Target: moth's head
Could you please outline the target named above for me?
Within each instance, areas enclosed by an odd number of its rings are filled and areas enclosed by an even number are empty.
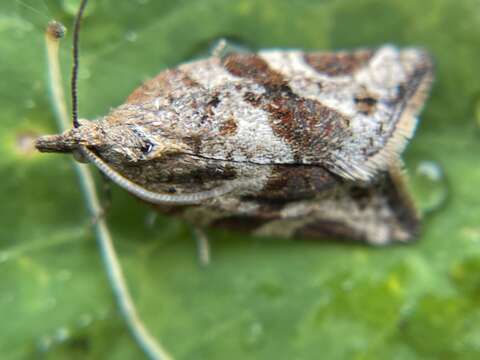
[[[167,154],[177,153],[182,151],[182,146],[166,138],[151,134],[143,127],[134,124],[124,123],[118,123],[113,125],[109,122],[102,120],[97,121],[79,120],[79,126],[66,131],[61,134],[43,136],[37,139],[35,145],[38,150],[42,152],[72,153],[75,159],[82,162],[84,161],[79,151],[80,147],[84,146],[95,152],[103,158],[106,162],[119,165],[122,164],[136,163],[142,161],[156,160]]]

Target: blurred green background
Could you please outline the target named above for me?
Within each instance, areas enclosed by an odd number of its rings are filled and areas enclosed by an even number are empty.
[[[224,232],[211,232],[213,262],[207,269],[199,268],[190,229],[173,218],[160,218],[152,228],[144,224],[150,210],[121,190],[114,188],[113,205],[108,218],[131,290],[144,322],[177,359],[480,359],[480,115],[480,0],[299,0],[190,0],[174,1],[134,0],[128,1],[92,0],[83,24],[81,55],[80,116],[92,119],[119,105],[136,86],[165,68],[207,53],[211,45],[222,36],[251,49],[272,47],[314,49],[354,48],[388,43],[426,47],[437,61],[437,79],[415,138],[405,154],[417,200],[426,214],[421,240],[408,246],[378,248],[325,241],[311,242],[252,238]],[[32,139],[40,134],[57,132],[48,99],[43,31],[49,19],[55,18],[70,27],[77,4],[75,0],[3,0],[0,9],[0,359],[137,359],[143,357],[118,316],[72,166],[68,156],[37,154],[32,148]],[[70,68],[71,31],[62,45],[62,60],[66,77]]]

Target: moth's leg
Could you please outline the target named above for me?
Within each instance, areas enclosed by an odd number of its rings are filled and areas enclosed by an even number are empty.
[[[251,50],[244,46],[230,42],[224,38],[221,38],[212,48],[211,53],[212,57],[217,57],[215,58],[223,59],[232,53],[250,53]]]
[[[226,39],[222,38],[221,38],[215,46],[213,47],[212,52],[212,56],[214,57],[221,58],[225,55],[225,51],[227,47],[227,43]]]
[[[145,218],[145,223],[146,227],[151,228],[154,226],[158,217],[158,212],[152,210],[148,212]]]
[[[104,216],[110,208],[112,203],[112,188],[110,179],[102,173],[102,190],[103,194],[102,203],[102,210]]]
[[[102,197],[100,200],[100,211],[94,216],[92,220],[91,219],[92,224],[96,224],[100,219],[106,217],[107,213],[111,206],[112,202],[112,191],[111,182],[108,177],[101,173],[101,185]]]
[[[209,265],[210,261],[210,249],[209,240],[207,235],[203,229],[197,226],[193,226],[193,231],[197,245],[197,252],[198,258],[200,265],[205,266]]]

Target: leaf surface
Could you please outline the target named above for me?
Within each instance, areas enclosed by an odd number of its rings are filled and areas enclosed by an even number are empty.
[[[309,242],[251,238],[225,232],[211,232],[213,263],[204,270],[197,265],[195,245],[189,228],[173,218],[160,218],[153,228],[144,224],[150,210],[117,188],[108,221],[134,298],[145,323],[177,359],[411,359],[478,359],[480,355],[480,176],[480,97],[479,66],[480,3],[474,0],[389,0],[300,0],[237,0],[127,1],[93,0],[83,24],[81,58],[80,115],[91,120],[120,104],[137,85],[163,69],[207,53],[210,46],[223,36],[251,49],[274,47],[314,49],[354,48],[392,43],[402,46],[423,46],[433,54],[437,64],[437,79],[417,133],[404,156],[414,184],[418,184],[418,165],[429,161],[443,171],[443,178],[415,191],[418,201],[439,191],[448,200],[426,216],[421,240],[411,245],[377,248],[333,242]],[[69,157],[37,153],[31,147],[31,138],[56,131],[47,91],[43,30],[50,17],[71,25],[76,0],[16,0],[0,4],[0,179],[0,352],[2,359],[130,359],[142,356],[126,330],[116,309]],[[61,45],[65,79],[69,79],[71,34]]]

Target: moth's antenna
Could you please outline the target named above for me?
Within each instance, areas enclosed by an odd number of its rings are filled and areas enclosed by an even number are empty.
[[[85,9],[87,4],[88,0],[82,0],[80,5],[79,10],[75,18],[74,26],[73,39],[73,66],[71,80],[72,111],[72,117],[73,125],[75,128],[79,127],[78,116],[78,106],[77,83],[78,79],[79,59],[79,37],[81,21]]]
[[[85,146],[81,146],[79,150],[84,157],[97,166],[108,178],[135,195],[149,202],[160,204],[165,203],[194,204],[204,200],[217,197],[233,191],[242,185],[235,182],[209,190],[188,194],[164,194],[149,191],[125,178],[113,169],[93,152]],[[80,124],[78,120],[78,105],[77,86],[79,63],[79,36],[81,21],[85,8],[87,4],[87,0],[82,0],[77,14],[75,18],[73,37],[73,65],[71,81],[72,111],[72,119],[74,128],[78,128]]]
[[[129,329],[136,341],[150,360],[172,360],[172,358],[156,339],[150,334],[138,315],[135,305],[131,296],[117,255],[114,248],[111,234],[105,220],[101,215],[102,211],[95,188],[95,184],[91,173],[87,167],[74,162],[79,177],[82,190],[88,206],[89,212],[97,219],[93,225],[97,234],[97,238],[109,281],[111,285],[120,311]],[[60,23],[51,21],[47,29],[46,36],[49,71],[49,77],[53,103],[56,110],[59,125],[63,132],[69,127],[69,118],[65,102],[58,54],[59,46],[59,39],[64,36],[65,28]],[[81,4],[84,8],[86,0]],[[77,19],[81,18],[80,14]]]

